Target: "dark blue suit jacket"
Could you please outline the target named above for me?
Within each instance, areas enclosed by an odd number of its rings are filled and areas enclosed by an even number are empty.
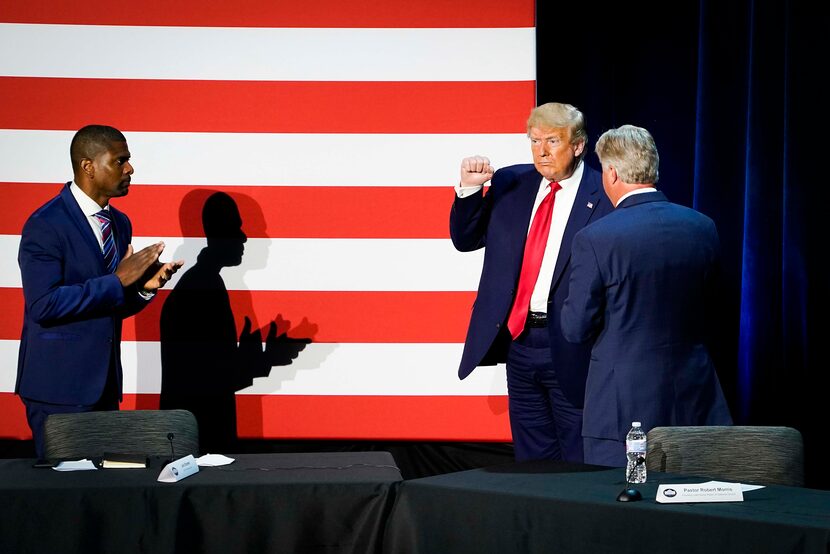
[[[729,425],[731,418],[714,367],[704,343],[718,270],[719,243],[716,228],[711,219],[691,209],[668,202],[662,192],[650,192],[627,197],[613,213],[578,233],[573,242],[570,292],[561,313],[562,332],[569,341],[593,341],[584,408],[583,437],[623,440],[633,421],[641,421],[645,430],[658,426],[683,425]]]
[[[459,251],[470,251],[485,247],[484,264],[458,374],[463,380],[477,365],[490,365],[505,361],[510,338],[506,323],[518,280],[532,210],[542,177],[531,163],[503,168],[496,172],[486,195],[481,192],[462,199],[456,198],[451,211],[450,224],[451,239]],[[577,231],[611,211],[612,207],[602,188],[601,175],[586,165],[563,237],[550,288],[548,307],[551,351],[558,378],[565,394],[574,405],[582,406],[589,353],[589,346],[569,344],[563,337],[559,328],[559,314],[567,292],[570,270],[570,245]]]
[[[124,289],[116,275],[106,272],[100,246],[85,217],[72,194],[67,183],[58,195],[32,214],[25,224],[22,232],[18,260],[21,270],[25,307],[15,392],[30,400],[67,405],[93,405],[99,400],[104,389],[111,360],[115,361],[119,390],[121,385],[120,346],[122,319],[137,312],[147,304],[135,287]],[[125,214],[110,206],[114,236],[119,255],[122,259],[131,240],[131,224]]]

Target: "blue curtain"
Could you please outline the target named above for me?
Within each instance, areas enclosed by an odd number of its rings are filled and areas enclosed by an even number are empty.
[[[826,72],[830,71],[830,16],[827,5],[781,0],[670,2],[649,1],[603,9],[537,2],[537,101],[565,101],[585,111],[593,140],[606,129],[628,123],[647,127],[655,137],[661,157],[659,186],[672,201],[693,207],[715,219],[722,242],[724,281],[716,327],[711,330],[711,348],[736,424],[794,426],[804,435],[808,486],[830,488],[830,479],[817,452],[828,437],[830,403],[828,370],[819,358],[827,339],[822,332],[830,305],[822,259],[830,234],[826,229],[827,184],[824,168],[830,154],[822,139],[828,129]]]

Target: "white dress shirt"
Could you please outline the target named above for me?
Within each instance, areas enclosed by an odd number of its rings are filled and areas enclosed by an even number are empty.
[[[530,301],[530,311],[546,313],[548,299],[554,271],[564,233],[575,199],[584,170],[584,162],[580,161],[571,176],[559,182],[561,189],[556,193],[549,234],[539,274]],[[550,181],[542,177],[528,224],[528,231],[539,206],[551,189]],[[462,187],[458,184],[455,188],[456,193],[459,198],[464,198],[478,192],[483,186]]]
[[[109,205],[102,208],[83,191],[73,181],[70,185],[70,191],[84,214],[97,240],[103,255],[103,237],[100,220],[94,215],[103,209],[109,211]],[[139,295],[146,300],[153,298],[156,292],[138,290]],[[123,255],[119,253],[119,261]]]
[[[583,162],[581,160],[570,177],[559,182],[561,189],[556,193],[550,229],[540,270],[530,301],[530,311],[547,313],[547,304],[554,271],[559,254],[564,233],[575,199],[584,170]],[[530,220],[532,222],[538,207],[550,190],[550,181],[543,178],[540,184]]]
[[[73,181],[70,185],[70,191],[84,214],[90,227],[95,235],[103,254],[103,239],[100,221],[94,215],[103,209],[109,211],[109,205],[102,208],[81,189]]]
[[[654,187],[645,187],[639,189],[633,190],[627,193],[620,197],[615,206],[615,207],[619,205],[623,200],[631,196],[638,194],[648,193],[653,192],[657,192],[657,189]]]

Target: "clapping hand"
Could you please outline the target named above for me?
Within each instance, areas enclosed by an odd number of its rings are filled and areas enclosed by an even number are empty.
[[[265,353],[266,359],[270,366],[278,366],[291,364],[293,360],[297,358],[300,352],[311,342],[311,338],[291,338],[287,334],[290,322],[283,320],[280,314],[270,324],[266,340]],[[307,321],[304,318],[303,322],[307,325]]]

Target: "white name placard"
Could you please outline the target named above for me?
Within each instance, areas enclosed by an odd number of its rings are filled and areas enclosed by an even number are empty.
[[[662,484],[658,486],[656,501],[660,503],[690,503],[713,502],[730,502],[743,501],[743,491],[742,484],[711,481],[697,484]]]
[[[195,459],[191,454],[172,462],[166,465],[162,470],[157,480],[161,482],[171,483],[179,481],[198,472],[199,467]]]

